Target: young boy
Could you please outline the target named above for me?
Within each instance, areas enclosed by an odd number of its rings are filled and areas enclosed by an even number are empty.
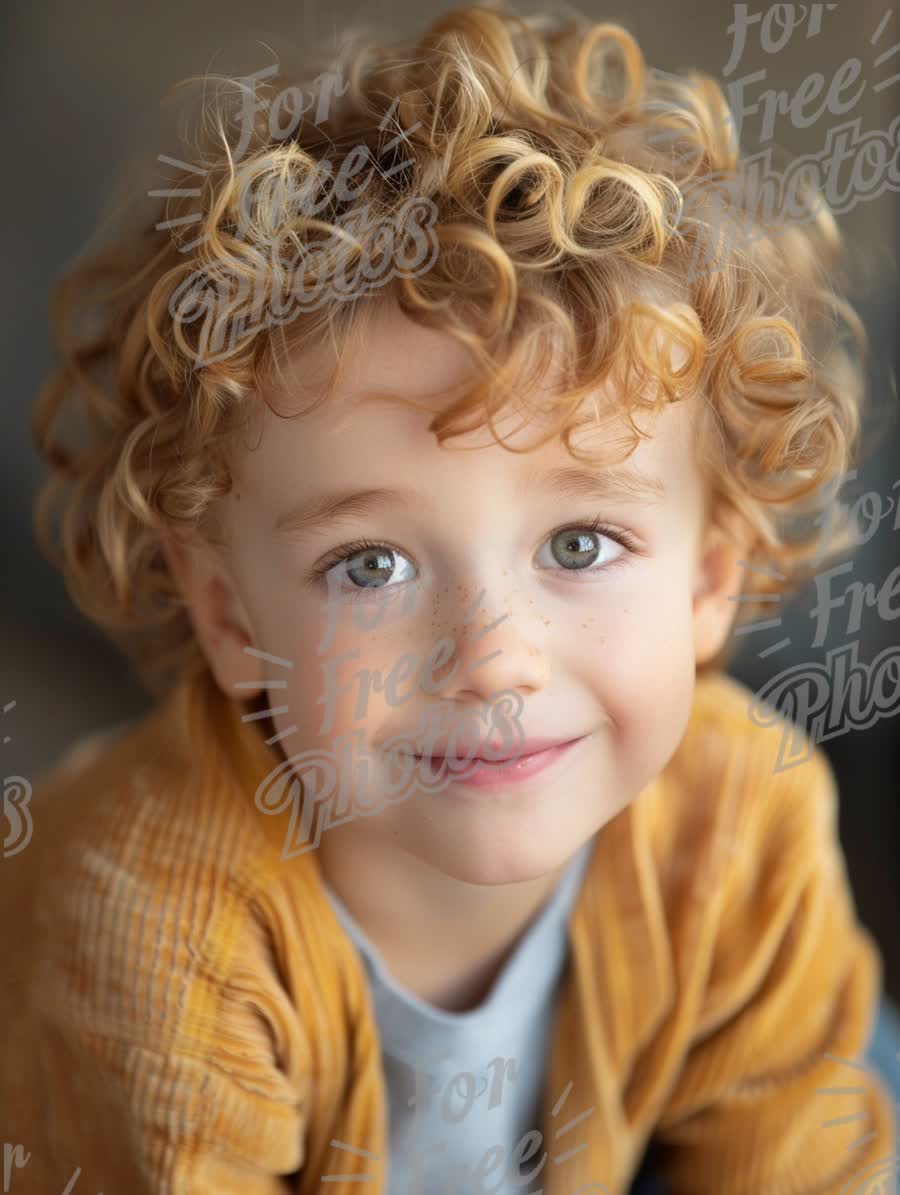
[[[59,482],[75,482],[63,520],[61,560],[75,601],[121,642],[160,701],[146,718],[79,747],[37,786],[32,843],[0,870],[0,899],[12,914],[1,1015],[10,1032],[0,1089],[7,1191],[114,1195],[374,1191],[627,1192],[651,1143],[667,1190],[688,1195],[823,1195],[890,1168],[896,1135],[889,1092],[862,1062],[880,992],[881,957],[856,915],[837,835],[834,775],[818,746],[800,766],[777,766],[785,719],[768,729],[750,717],[751,693],[724,673],[739,594],[750,611],[804,574],[817,537],[788,537],[786,518],[853,460],[861,374],[830,323],[842,306],[819,280],[838,249],[828,214],[739,243],[729,233],[753,211],[738,185],[715,211],[678,208],[689,180],[738,167],[719,91],[710,80],[659,81],[647,73],[635,42],[619,27],[524,21],[496,8],[462,8],[442,16],[415,47],[363,47],[319,122],[282,119],[309,94],[289,80],[252,102],[253,142],[242,160],[193,156],[199,216],[167,201],[152,228],[75,272],[61,308],[86,306],[85,287],[98,279],[99,322],[81,337],[61,331],[62,363],[37,409],[36,434]],[[66,400],[83,414],[77,450],[53,433]],[[711,269],[695,266],[720,231]]]

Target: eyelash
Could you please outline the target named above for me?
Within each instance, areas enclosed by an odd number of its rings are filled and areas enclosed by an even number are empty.
[[[610,527],[598,517],[584,522],[565,524],[556,528],[548,534],[549,540],[562,532],[586,530],[600,534],[620,544],[626,551],[599,571],[606,572],[621,563],[627,562],[628,554],[638,550],[638,542],[629,532]],[[338,564],[364,551],[385,547],[402,555],[407,553],[383,541],[373,541],[363,538],[336,549],[307,574],[307,581],[313,583],[322,582],[328,572]],[[396,589],[402,586],[385,586],[373,591],[380,593],[387,589]],[[358,594],[366,595],[374,590],[358,587]],[[589,570],[561,570],[575,573]],[[591,575],[598,570],[591,570]],[[354,596],[356,591],[350,590]]]

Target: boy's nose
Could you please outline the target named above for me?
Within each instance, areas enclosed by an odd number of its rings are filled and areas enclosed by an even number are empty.
[[[502,692],[513,691],[525,695],[536,692],[546,684],[548,668],[545,654],[517,626],[509,613],[497,616],[483,615],[457,630],[457,635],[453,642],[454,649],[447,662],[448,681],[442,686],[438,669],[435,674],[435,684],[440,687],[440,694],[443,699],[489,701]]]

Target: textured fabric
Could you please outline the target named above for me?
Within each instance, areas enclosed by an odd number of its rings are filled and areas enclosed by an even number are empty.
[[[494,1195],[527,1195],[543,1186],[539,1150],[515,1154],[518,1143],[530,1133],[538,1133],[545,1058],[549,1046],[560,979],[567,957],[566,925],[595,846],[592,838],[574,855],[551,896],[515,945],[479,1006],[464,1012],[445,1011],[425,1002],[396,982],[376,948],[326,881],[324,890],[364,962],[377,1026],[388,1105],[389,1145],[386,1166],[388,1195],[427,1195],[433,1191],[474,1189],[472,1176],[495,1158],[495,1169],[486,1188]],[[501,1169],[501,1160],[513,1158],[520,1164]]]
[[[879,1003],[874,1032],[864,1056],[884,1082],[893,1098],[900,1125],[900,1012],[885,993]],[[845,1195],[898,1195],[898,1172],[900,1159],[895,1155],[884,1158],[863,1172],[857,1171],[855,1181]],[[670,1195],[665,1180],[659,1171],[652,1141],[629,1191],[629,1195]]]
[[[60,1193],[78,1170],[77,1191],[110,1195],[337,1195],[384,1192],[387,1105],[377,1028],[364,966],[326,896],[315,850],[282,859],[292,824],[290,803],[268,813],[253,800],[260,783],[281,763],[241,704],[225,698],[201,668],[138,724],[34,779],[32,843],[0,866],[0,904],[7,918],[0,1010],[5,1035],[0,1090],[2,1132],[15,1195]],[[724,675],[699,679],[686,735],[663,772],[595,835],[591,859],[567,924],[568,953],[546,1065],[542,1117],[545,1195],[625,1193],[652,1136],[671,1195],[835,1195],[891,1157],[897,1146],[892,1101],[881,1081],[860,1063],[874,1025],[882,972],[877,946],[858,921],[837,837],[834,775],[818,747],[803,765],[776,771],[781,729],[757,726],[746,716],[750,691]]]

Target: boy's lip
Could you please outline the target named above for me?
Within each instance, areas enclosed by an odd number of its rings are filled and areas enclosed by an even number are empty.
[[[437,749],[429,756],[433,760],[438,761],[448,758],[454,758],[459,761],[468,759],[472,761],[479,760],[483,762],[501,762],[512,759],[517,760],[573,742],[585,736],[537,737],[525,740],[521,744],[511,747],[506,743],[496,739],[470,744],[475,754],[463,744],[455,742],[453,752]],[[415,758],[420,759],[425,757],[416,754]]]

